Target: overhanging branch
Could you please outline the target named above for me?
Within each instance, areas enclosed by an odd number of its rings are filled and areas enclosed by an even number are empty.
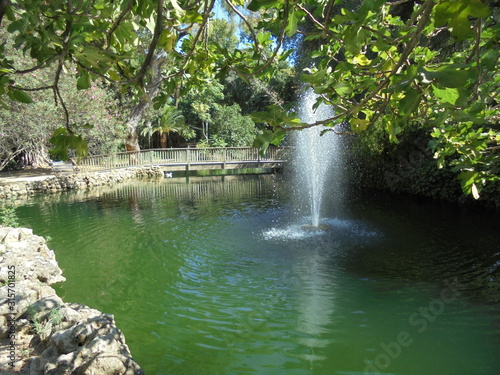
[[[327,123],[333,122],[343,117],[350,116],[358,112],[380,93],[380,91],[389,85],[391,77],[398,73],[401,68],[407,63],[407,60],[411,53],[417,45],[420,39],[422,33],[430,18],[435,4],[434,0],[429,0],[416,12],[420,17],[420,18],[410,40],[401,54],[397,62],[389,74],[386,75],[384,79],[372,92],[359,103],[347,110],[337,114],[334,116],[324,120],[298,127],[278,127],[278,129],[286,131],[306,129],[314,126],[323,125]],[[415,22],[418,17],[414,15],[410,21],[411,22]]]

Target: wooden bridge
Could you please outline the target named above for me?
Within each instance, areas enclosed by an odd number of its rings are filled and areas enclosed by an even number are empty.
[[[137,152],[126,152],[104,155],[89,156],[78,161],[75,167],[80,171],[95,171],[138,166],[160,166],[167,171],[210,169],[266,168],[274,168],[282,166],[289,158],[291,147],[269,147],[264,157],[260,156],[257,149],[252,147],[229,147],[211,148],[175,148],[142,150]]]

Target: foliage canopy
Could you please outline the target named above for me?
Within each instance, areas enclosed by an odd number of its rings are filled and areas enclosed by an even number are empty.
[[[282,139],[284,132],[325,124],[334,132],[338,123],[348,123],[355,134],[374,126],[383,128],[392,142],[398,142],[398,136],[409,123],[418,123],[428,128],[434,139],[432,143],[439,166],[449,165],[458,172],[464,190],[478,197],[482,187],[489,181],[498,181],[498,154],[500,138],[498,119],[498,94],[499,26],[496,2],[484,0],[367,0],[360,3],[337,0],[224,0],[226,7],[246,25],[249,43],[235,48],[219,43],[208,43],[208,26],[213,15],[215,0],[146,0],[142,1],[120,0],[109,2],[98,0],[68,1],[6,0],[0,17],[9,18],[8,32],[15,34],[16,46],[36,60],[36,65],[17,69],[0,49],[0,95],[22,102],[31,102],[30,90],[50,89],[61,106],[65,107],[59,88],[61,73],[69,62],[76,65],[75,85],[86,90],[97,77],[124,86],[139,99],[152,90],[160,88],[161,94],[153,100],[159,108],[173,96],[177,98],[188,89],[214,77],[222,78],[231,71],[244,79],[254,75],[272,77],[280,60],[286,60],[292,52],[282,50],[286,40],[300,36],[301,41],[308,45],[307,55],[312,63],[300,78],[320,95],[320,100],[336,108],[333,118],[312,124],[303,124],[290,113],[279,113],[283,108],[271,107],[267,114],[261,113],[256,116],[269,126],[255,143],[263,148]],[[50,84],[43,87],[21,87],[15,77],[29,73],[53,63],[57,66]],[[66,129],[70,136],[74,130],[66,110]],[[257,26],[249,20],[257,11],[260,19]]]

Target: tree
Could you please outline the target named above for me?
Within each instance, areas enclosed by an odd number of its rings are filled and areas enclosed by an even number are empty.
[[[208,144],[210,135],[210,126],[213,122],[213,115],[218,109],[218,105],[224,98],[222,85],[216,81],[212,81],[201,88],[193,88],[188,92],[185,95],[179,103],[179,107],[182,111],[187,122],[190,127],[198,130],[201,132],[201,136]]]
[[[314,124],[303,124],[296,117],[275,105],[256,118],[269,124],[255,143],[264,150],[270,143],[278,143],[288,131],[323,124],[335,131],[336,122],[349,123],[354,134],[372,127],[382,127],[394,143],[407,124],[418,119],[434,130],[436,155],[441,165],[452,165],[462,179],[464,190],[478,196],[482,185],[500,179],[491,166],[497,162],[500,136],[498,122],[498,28],[496,2],[483,0],[404,0],[400,1],[366,0],[357,8],[358,2],[331,0],[251,0],[245,8],[244,0],[225,0],[226,8],[247,27],[248,44],[232,49],[208,42],[208,26],[216,0],[146,0],[142,1],[122,0],[46,1],[18,0],[1,3],[0,16],[10,19],[9,32],[15,35],[17,46],[37,60],[37,65],[16,68],[0,49],[0,95],[28,103],[30,88],[19,86],[14,78],[54,63],[56,68],[49,85],[43,88],[51,91],[64,108],[64,100],[60,94],[59,82],[66,63],[72,62],[77,65],[76,84],[85,90],[95,78],[104,79],[126,87],[136,98],[137,110],[132,112],[129,124],[131,138],[127,141],[129,150],[138,147],[134,132],[145,109],[152,103],[163,105],[173,96],[175,101],[192,87],[202,87],[210,79],[223,77],[232,72],[245,79],[255,75],[271,78],[278,68],[279,62],[287,59],[292,52],[282,50],[286,40],[300,34],[304,42],[312,42],[306,53],[312,64],[300,78],[320,95],[319,101],[335,106],[335,116]],[[72,136],[74,125],[66,113],[65,122],[68,136]],[[251,22],[252,14],[258,15],[258,24]],[[440,46],[446,46],[446,53],[440,54]]]
[[[19,0],[15,2],[1,2],[6,6],[0,9],[0,18],[6,16],[10,22],[7,31],[15,36],[15,45],[36,60],[36,64],[18,68],[0,49],[0,95],[8,95],[11,99],[30,103],[30,91],[43,89],[51,92],[61,106],[66,109],[66,103],[60,91],[60,80],[66,65],[71,62],[78,67],[75,75],[76,86],[84,91],[89,88],[93,80],[102,79],[122,86],[131,92],[137,100],[127,122],[128,134],[126,144],[128,150],[137,149],[137,129],[146,110],[162,90],[178,96],[187,85],[197,83],[200,75],[195,72],[211,75],[216,73],[214,61],[217,54],[214,50],[208,51],[202,43],[215,0],[201,2],[189,0],[178,1],[148,0],[138,2],[127,0],[109,2],[88,0],[79,2],[58,0],[50,1]],[[43,68],[55,63],[56,68],[47,85],[40,87],[23,87],[16,82],[17,76],[27,74]],[[66,110],[64,123],[68,137],[73,135],[78,124],[72,121]],[[167,94],[159,99],[166,102]]]
[[[298,89],[296,73],[295,69],[288,62],[284,61],[278,64],[278,68],[270,79],[266,79],[255,77],[243,78],[232,72],[228,74],[224,81],[224,101],[228,106],[237,103],[240,107],[243,114],[251,114],[252,112],[263,111],[270,105],[276,105],[285,108],[296,102]]]
[[[187,93],[179,103],[179,107],[182,111],[188,125],[192,128],[199,130],[201,141],[205,144],[212,144],[216,143],[234,147],[251,145],[251,144],[258,130],[250,117],[242,115],[240,106],[236,103],[228,105],[223,92],[224,86],[217,82],[213,82],[200,89],[194,89]]]
[[[160,137],[160,148],[167,148],[168,144],[168,137],[169,133],[178,133],[186,139],[190,139],[194,137],[194,131],[188,128],[185,122],[181,111],[177,110],[172,105],[166,105],[163,109],[160,116],[156,119],[152,125],[148,124],[141,133],[144,136],[150,137],[155,133],[159,133]]]
[[[264,10],[273,17],[272,22],[264,20],[260,25],[276,35],[302,33],[304,42],[312,42],[307,53],[315,65],[306,68],[301,80],[313,87],[320,96],[318,102],[325,102],[335,108],[335,114],[331,118],[312,124],[304,124],[298,119],[273,107],[267,113],[258,113],[256,120],[267,122],[270,128],[262,134],[255,144],[263,148],[272,143],[278,143],[288,131],[319,125],[329,126],[331,131],[337,131],[335,124],[348,122],[353,133],[360,133],[371,127],[382,127],[392,143],[398,143],[398,137],[408,124],[418,122],[429,129],[436,140],[430,144],[435,150],[439,166],[451,165],[461,179],[463,190],[477,198],[480,190],[486,183],[500,181],[498,166],[500,143],[500,127],[498,123],[498,62],[500,54],[498,47],[498,13],[493,2],[489,3],[481,0],[438,0],[389,2],[382,0],[364,1],[358,8],[338,7],[336,1],[280,1],[254,0],[247,6],[252,11]]]
[[[257,129],[250,116],[245,116],[241,114],[241,110],[238,104],[234,104],[230,106],[223,105],[219,107],[214,116],[213,135],[224,142],[226,146],[233,147],[242,147],[252,145],[254,139],[257,133]]]
[[[24,103],[10,99],[4,99],[8,107],[0,108],[0,120],[2,127],[0,134],[0,170],[7,166],[18,167],[27,165],[37,167],[46,166],[50,159],[49,151],[51,138],[54,132],[64,120],[64,109],[55,103],[53,97],[48,97],[42,92],[33,92],[31,96],[32,103]],[[123,132],[122,122],[118,107],[108,89],[94,81],[86,91],[76,89],[71,73],[76,68],[68,66],[67,72],[61,73],[59,85],[60,93],[65,100],[67,112],[70,118],[87,125],[81,127],[74,137],[85,137],[88,150],[92,153],[107,153],[117,151],[122,144]],[[48,84],[47,77],[53,74],[53,68],[49,67],[18,77],[16,83],[22,86],[44,86]],[[13,48],[5,33],[0,31],[0,35],[4,42],[3,47],[6,54],[17,64],[34,63],[29,57],[23,56],[22,52]]]

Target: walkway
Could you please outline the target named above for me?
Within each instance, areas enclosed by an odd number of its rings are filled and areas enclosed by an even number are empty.
[[[275,167],[280,166],[287,161],[290,148],[286,147],[270,147],[263,158],[259,154],[257,149],[252,147],[227,147],[215,148],[179,148],[157,149],[142,150],[137,152],[127,152],[105,155],[90,156],[78,161],[76,166],[80,172],[94,171],[139,166],[145,166],[152,165],[164,167],[163,169],[174,170],[193,170],[218,168],[225,169],[260,167]]]
[[[90,156],[78,162],[76,168],[81,172],[96,171],[139,166],[157,165],[168,171],[210,169],[216,168],[227,169],[262,167],[273,168],[282,166],[288,159],[290,147],[275,147],[269,148],[264,159],[259,156],[257,149],[250,147],[242,147],[240,148],[189,148],[153,149],[130,153],[124,153]],[[24,182],[42,180],[56,176],[51,168],[40,168],[38,169],[26,169],[19,171],[0,171],[0,183],[10,184],[16,182]]]
[[[24,182],[42,180],[55,176],[51,168],[38,168],[36,169],[25,169],[18,171],[0,171],[0,184],[5,183]]]

